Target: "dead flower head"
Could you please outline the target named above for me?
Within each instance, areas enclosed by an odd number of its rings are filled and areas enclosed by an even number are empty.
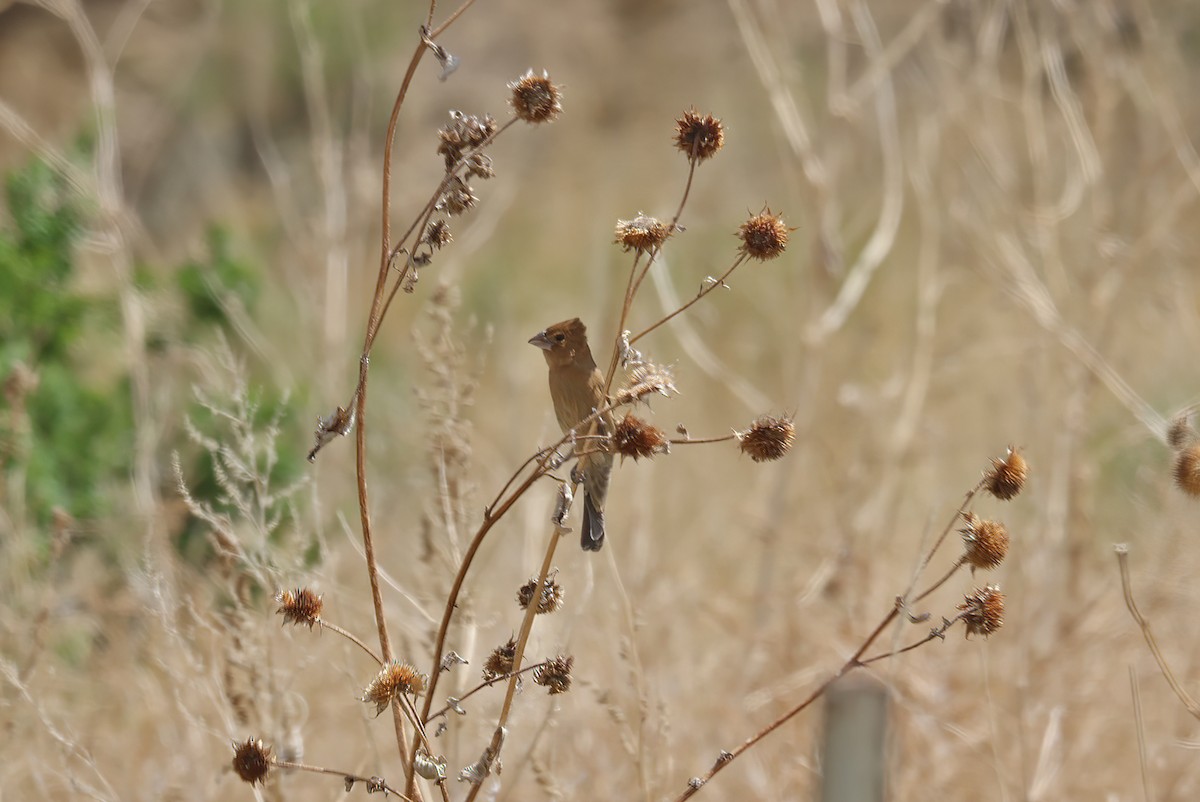
[[[981,589],[976,589],[973,593],[966,595],[962,604],[958,605],[958,609],[962,611],[961,617],[966,625],[966,638],[976,633],[986,637],[995,632],[1003,625],[1004,603],[1004,596],[997,585],[990,584]]]
[[[485,662],[482,673],[484,680],[489,681],[510,674],[513,668],[516,649],[516,640],[510,637],[507,643],[494,649]]]
[[[669,440],[662,430],[635,416],[631,413],[627,413],[623,420],[618,423],[612,437],[614,448],[622,457],[632,457],[636,461],[642,457],[651,458],[656,455],[669,453]]]
[[[264,745],[263,740],[250,737],[243,743],[234,742],[234,756],[232,762],[233,769],[242,780],[252,785],[260,783],[265,784],[270,769],[274,762],[271,748]]]
[[[964,560],[974,568],[988,570],[999,566],[1006,556],[1010,540],[1007,530],[1002,524],[991,520],[983,519],[970,512],[963,514],[966,526],[960,530],[965,547]]]
[[[361,701],[375,705],[377,714],[382,713],[394,699],[403,694],[419,695],[426,687],[426,677],[411,665],[397,660],[392,660],[384,665],[360,697]]]
[[[445,190],[439,198],[435,205],[435,210],[451,216],[457,216],[474,207],[478,202],[479,198],[474,193],[473,189],[458,176],[453,176],[449,181]]]
[[[1028,465],[1016,446],[1009,446],[1004,459],[992,459],[992,467],[985,473],[984,486],[988,493],[1001,500],[1008,500],[1019,494],[1026,480],[1028,472]]]
[[[275,601],[281,605],[276,612],[283,615],[285,624],[306,624],[310,629],[319,622],[323,604],[321,596],[306,588],[297,588],[293,590],[280,590],[275,596]]]
[[[677,390],[673,382],[674,378],[669,368],[646,361],[640,361],[629,368],[626,386],[616,396],[615,401],[618,405],[633,403],[653,394],[658,394],[668,397]]]
[[[452,241],[453,237],[447,221],[439,219],[429,223],[421,239],[422,244],[424,244],[435,250],[439,250]]]
[[[724,129],[720,120],[711,115],[701,116],[694,108],[684,112],[677,120],[674,139],[676,148],[687,156],[689,160],[698,163],[711,158],[724,146]]]
[[[1200,443],[1181,450],[1177,455],[1174,467],[1174,478],[1177,486],[1185,493],[1191,496],[1200,496]]]
[[[499,130],[496,121],[489,115],[479,116],[466,114],[453,109],[450,113],[451,123],[438,130],[439,142],[437,152],[444,156],[446,170],[450,171],[463,158],[465,153],[482,146]]]
[[[1189,411],[1184,411],[1175,416],[1172,420],[1167,431],[1167,443],[1172,450],[1178,451],[1188,446],[1195,440],[1196,434],[1191,424]]]
[[[743,255],[762,261],[776,258],[783,253],[786,247],[791,229],[787,227],[780,216],[772,213],[768,206],[763,211],[751,217],[738,228],[737,236],[742,243],[738,250]]]
[[[536,614],[552,613],[562,608],[564,601],[564,591],[562,587],[557,581],[556,576],[552,575],[546,578],[537,603]],[[537,577],[533,577],[520,588],[517,594],[517,600],[522,610],[527,609],[533,599],[537,582]]]
[[[511,94],[509,102],[516,116],[523,121],[533,124],[553,121],[562,111],[560,88],[552,83],[545,71],[539,76],[529,69],[523,76],[508,84]]]
[[[615,231],[615,242],[621,245],[623,250],[627,252],[632,250],[641,253],[648,253],[660,247],[670,234],[670,229],[668,225],[655,218],[646,216],[639,212],[637,216],[630,220],[624,220],[618,219]]]
[[[547,661],[544,665],[534,670],[533,677],[535,684],[547,687],[550,695],[565,693],[569,690],[571,683],[571,673],[574,660],[573,656],[560,656]]]
[[[791,419],[786,417],[763,416],[755,420],[748,431],[735,433],[742,452],[749,455],[753,461],[760,462],[776,460],[784,456],[795,442],[795,428]]]

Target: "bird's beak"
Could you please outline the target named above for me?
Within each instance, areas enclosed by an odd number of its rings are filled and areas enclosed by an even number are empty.
[[[554,345],[544,330],[528,340],[529,343],[543,350],[550,351]]]

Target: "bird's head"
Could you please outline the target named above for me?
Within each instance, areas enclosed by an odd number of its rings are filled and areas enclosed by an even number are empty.
[[[585,325],[577,317],[572,319],[551,325],[534,336],[528,342],[543,350],[547,363],[552,366],[567,366],[582,360],[591,363],[591,356],[587,341]]]

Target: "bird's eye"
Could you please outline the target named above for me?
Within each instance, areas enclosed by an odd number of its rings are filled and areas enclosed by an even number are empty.
[[[565,340],[565,334],[559,333],[554,336],[555,341],[560,343]]]

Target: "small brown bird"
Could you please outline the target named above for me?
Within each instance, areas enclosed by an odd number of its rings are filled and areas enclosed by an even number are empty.
[[[549,368],[549,388],[557,420],[565,433],[605,405],[604,377],[594,361],[588,345],[585,326],[577,317],[548,327],[530,339],[530,343],[542,349]],[[585,493],[581,545],[585,551],[599,551],[605,539],[604,507],[614,457],[596,437],[613,433],[614,427],[613,416],[610,410],[585,427],[587,431],[577,431],[576,453],[578,457],[575,476],[581,478]]]

